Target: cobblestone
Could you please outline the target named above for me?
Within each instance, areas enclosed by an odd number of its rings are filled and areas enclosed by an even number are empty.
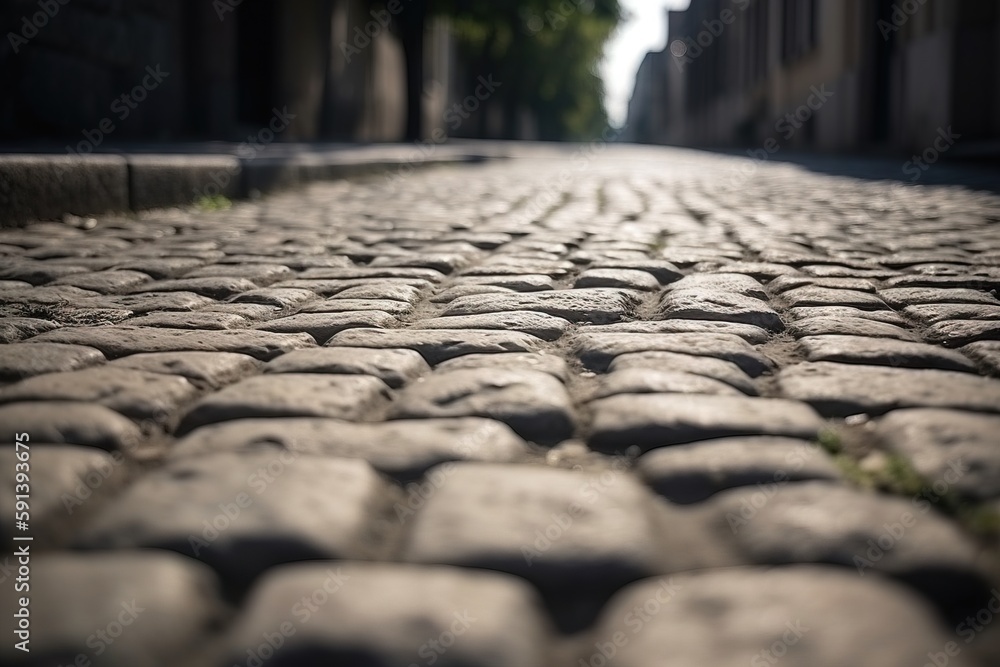
[[[122,327],[82,327],[64,328],[34,337],[30,342],[49,342],[88,345],[102,351],[109,359],[146,352],[207,351],[241,353],[263,360],[268,360],[293,349],[315,346],[315,340],[307,333],[287,334],[242,330],[226,331],[205,331],[192,335],[188,330],[120,326]]]
[[[349,419],[359,419],[367,412],[384,404],[388,399],[389,388],[376,377],[360,375],[334,375],[289,373],[251,377],[203,398],[186,413],[177,428],[178,434],[183,434],[207,424],[249,417],[306,417],[310,416]]]
[[[1000,453],[996,446],[1000,416],[972,414],[953,411],[930,409],[892,411],[877,423],[876,433],[889,449],[905,457],[916,470],[934,487],[964,496],[980,499],[988,499],[1000,496]]]
[[[225,616],[225,608],[217,596],[218,584],[211,572],[199,564],[175,555],[155,552],[135,553],[124,552],[116,554],[51,554],[32,562],[31,617],[38,627],[47,629],[33,636],[30,644],[32,664],[83,664],[99,659],[108,666],[165,667],[188,662],[210,637],[211,630],[220,624]],[[5,642],[0,654],[5,664],[21,664],[23,657],[13,646],[13,642]],[[5,614],[5,634],[13,635],[15,623],[11,614]]]
[[[234,586],[246,586],[269,567],[294,560],[315,559],[370,558],[381,552],[385,535],[369,522],[369,514],[387,502],[386,485],[364,461],[258,451],[241,453],[227,452],[179,459],[147,475],[123,494],[115,505],[104,510],[85,529],[76,543],[82,548],[100,550],[146,547],[172,550],[203,561]]]
[[[218,389],[256,371],[260,363],[250,355],[224,352],[161,352],[159,353],[142,353],[120,358],[110,362],[110,366],[134,369],[151,373],[182,376],[198,388]]]
[[[220,452],[246,452],[264,448],[301,454],[364,459],[380,472],[402,480],[412,481],[422,476],[433,466],[451,461],[480,461],[504,463],[531,458],[527,445],[502,423],[489,419],[469,418],[398,420],[374,424],[356,424],[330,419],[304,418],[244,419],[201,427],[178,442],[170,455],[177,458]]]
[[[979,568],[980,548],[955,525],[930,510],[930,502],[921,499],[881,498],[874,494],[823,481],[814,481],[745,490],[737,489],[720,493],[710,500],[708,507],[718,534],[731,539],[741,560],[749,564],[774,565],[793,563],[823,563],[848,567],[861,576],[880,573],[909,582],[945,608],[949,602],[962,604],[983,596],[983,580]]]
[[[540,351],[544,342],[540,338],[519,332],[480,330],[392,330],[356,329],[342,332],[331,338],[326,345],[331,346],[366,347],[379,349],[392,348],[412,349],[421,354],[428,363],[435,365],[443,361],[467,354]]]
[[[703,334],[682,333],[674,334],[640,334],[618,333],[596,334],[585,332],[578,335],[573,342],[575,351],[585,365],[596,370],[604,370],[620,355],[639,352],[661,351],[715,358],[732,362],[748,375],[757,376],[771,368],[771,362],[744,340],[734,335],[713,333]]]
[[[317,350],[298,350],[287,353],[268,363],[262,370],[266,373],[314,373],[360,375],[367,375],[378,378],[391,388],[399,388],[408,382],[430,371],[430,367],[417,352],[407,349],[383,349],[336,347]]]
[[[199,391],[183,377],[166,375],[125,368],[104,366],[63,373],[53,373],[30,378],[13,385],[0,388],[0,403],[10,403],[47,400],[72,401],[103,405],[138,422],[147,420],[158,423],[166,423],[176,415],[178,409],[195,397]]]
[[[494,573],[455,570],[451,568],[359,563],[328,563],[287,566],[277,569],[256,587],[245,614],[237,622],[228,642],[225,664],[245,664],[268,635],[283,628],[290,629],[281,649],[282,659],[311,664],[394,665],[437,664],[444,666],[474,665],[478,667],[544,667],[549,623],[533,589],[518,579]]]
[[[594,412],[593,430],[589,442],[596,450],[607,451],[636,446],[645,451],[652,448],[714,438],[749,435],[770,435],[809,438],[815,437],[824,423],[806,404],[780,399],[698,395],[645,394],[641,395],[621,395],[597,401],[590,405]]]
[[[1000,384],[987,379],[950,371],[905,369],[824,362],[797,365],[780,371],[778,380],[781,391],[785,396],[810,403],[825,416],[844,417],[855,414],[881,414],[893,409],[905,407],[946,407],[993,412],[1000,411]]]
[[[774,570],[742,569],[710,572],[639,582],[625,589],[610,602],[598,628],[589,636],[582,664],[595,664],[594,658],[615,651],[608,664],[617,667],[639,667],[649,664],[649,656],[670,656],[681,664],[726,667],[779,664],[787,654],[786,665],[854,665],[858,667],[882,667],[885,657],[876,647],[889,645],[900,647],[892,652],[893,665],[922,665],[930,653],[938,654],[952,637],[939,629],[933,612],[906,590],[881,582],[864,582],[851,575],[820,567],[788,567]],[[947,664],[962,667],[965,659],[960,656]]]
[[[575,322],[585,321],[598,324],[616,322],[634,315],[639,298],[628,292],[609,289],[578,289],[514,295],[486,295],[461,297],[450,302],[444,315],[471,315],[522,310],[531,310],[563,318]]]
[[[638,472],[648,485],[670,501],[683,504],[700,502],[719,492],[732,488],[809,480],[837,480],[841,476],[831,457],[815,444],[808,441],[777,437],[744,437],[740,438],[727,438],[657,449],[642,456],[637,464]]]
[[[1000,663],[1000,626],[984,619],[1000,589],[998,549],[1000,389],[1000,199],[989,191],[918,184],[907,187],[852,174],[853,163],[831,160],[839,176],[785,162],[759,163],[743,187],[729,187],[745,158],[653,147],[608,146],[581,161],[555,147],[509,145],[516,158],[410,172],[387,190],[380,178],[319,182],[208,213],[187,207],[96,218],[85,227],[49,221],[0,231],[0,452],[10,484],[18,484],[18,434],[30,435],[31,592],[32,654],[0,648],[2,664],[245,665],[365,664],[590,667],[633,665],[915,665],[991,667]],[[134,598],[146,611],[100,655],[89,638]],[[17,530],[7,485],[5,538]],[[0,580],[19,565],[0,556]],[[969,617],[982,627],[966,645]]]
[[[57,344],[53,343],[36,345],[18,344],[0,345],[0,381],[5,382],[15,381],[47,373],[75,370],[103,363],[106,359],[98,350],[84,346]]]
[[[808,361],[825,361],[855,364],[866,364],[899,367],[936,369],[958,371],[975,371],[973,366],[962,354],[931,345],[886,338],[876,338],[861,336],[833,335],[829,336],[809,336],[799,340]]]
[[[574,409],[563,384],[549,374],[534,370],[487,368],[476,368],[437,372],[402,391],[395,401],[390,413],[393,418],[432,418],[477,416],[493,418],[507,424],[524,439],[544,444],[552,444],[570,437],[574,431],[575,421]]]

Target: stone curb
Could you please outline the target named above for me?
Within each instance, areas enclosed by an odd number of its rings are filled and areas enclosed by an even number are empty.
[[[398,170],[436,165],[483,161],[489,158],[476,154],[459,154],[415,161],[401,158],[347,159],[323,155],[304,155],[284,157],[261,156],[246,160],[232,155],[150,154],[70,156],[66,155],[0,154],[0,227],[19,227],[33,220],[61,218],[64,214],[87,215],[141,210],[191,204],[202,196],[223,195],[231,199],[247,198],[252,194],[293,187],[315,181],[394,173]]]

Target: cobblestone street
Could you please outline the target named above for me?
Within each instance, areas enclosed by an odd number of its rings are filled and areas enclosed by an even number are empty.
[[[525,147],[520,157],[314,184],[214,211],[169,209],[0,230],[0,426],[5,484],[1,498],[6,544],[30,545],[30,655],[12,647],[20,619],[5,612],[0,660],[6,665],[506,667],[996,667],[1000,662],[1000,194],[925,180],[913,185],[687,150],[594,145],[577,150]],[[17,610],[18,551],[0,557],[5,609]],[[16,470],[30,475],[30,528],[14,524]]]

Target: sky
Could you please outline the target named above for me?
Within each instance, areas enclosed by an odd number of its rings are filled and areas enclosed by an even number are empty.
[[[663,49],[666,43],[666,21],[665,10],[670,9],[684,9],[690,4],[690,0],[619,0],[631,16],[628,20],[622,23],[606,48],[604,60],[601,65],[601,72],[606,91],[605,103],[612,124],[618,126],[624,123],[638,68],[647,52]]]

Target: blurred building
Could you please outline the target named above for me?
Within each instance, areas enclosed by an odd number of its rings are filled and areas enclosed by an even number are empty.
[[[404,61],[401,46],[392,26],[378,23],[363,0],[6,0],[0,10],[4,34],[0,46],[0,139],[76,141],[87,132],[94,138],[105,119],[114,127],[112,141],[211,139],[240,141],[268,126],[278,109],[296,116],[281,134],[282,140],[401,140],[405,127],[406,107]],[[446,107],[451,47],[449,33],[438,23],[433,23],[427,38],[425,118],[440,117]]]
[[[668,12],[668,48],[648,55],[639,72],[629,114],[630,140],[693,146],[717,146],[784,147],[844,150],[871,147],[924,149],[948,134],[961,152],[1000,154],[1000,4],[994,0],[692,0],[689,10]]]

